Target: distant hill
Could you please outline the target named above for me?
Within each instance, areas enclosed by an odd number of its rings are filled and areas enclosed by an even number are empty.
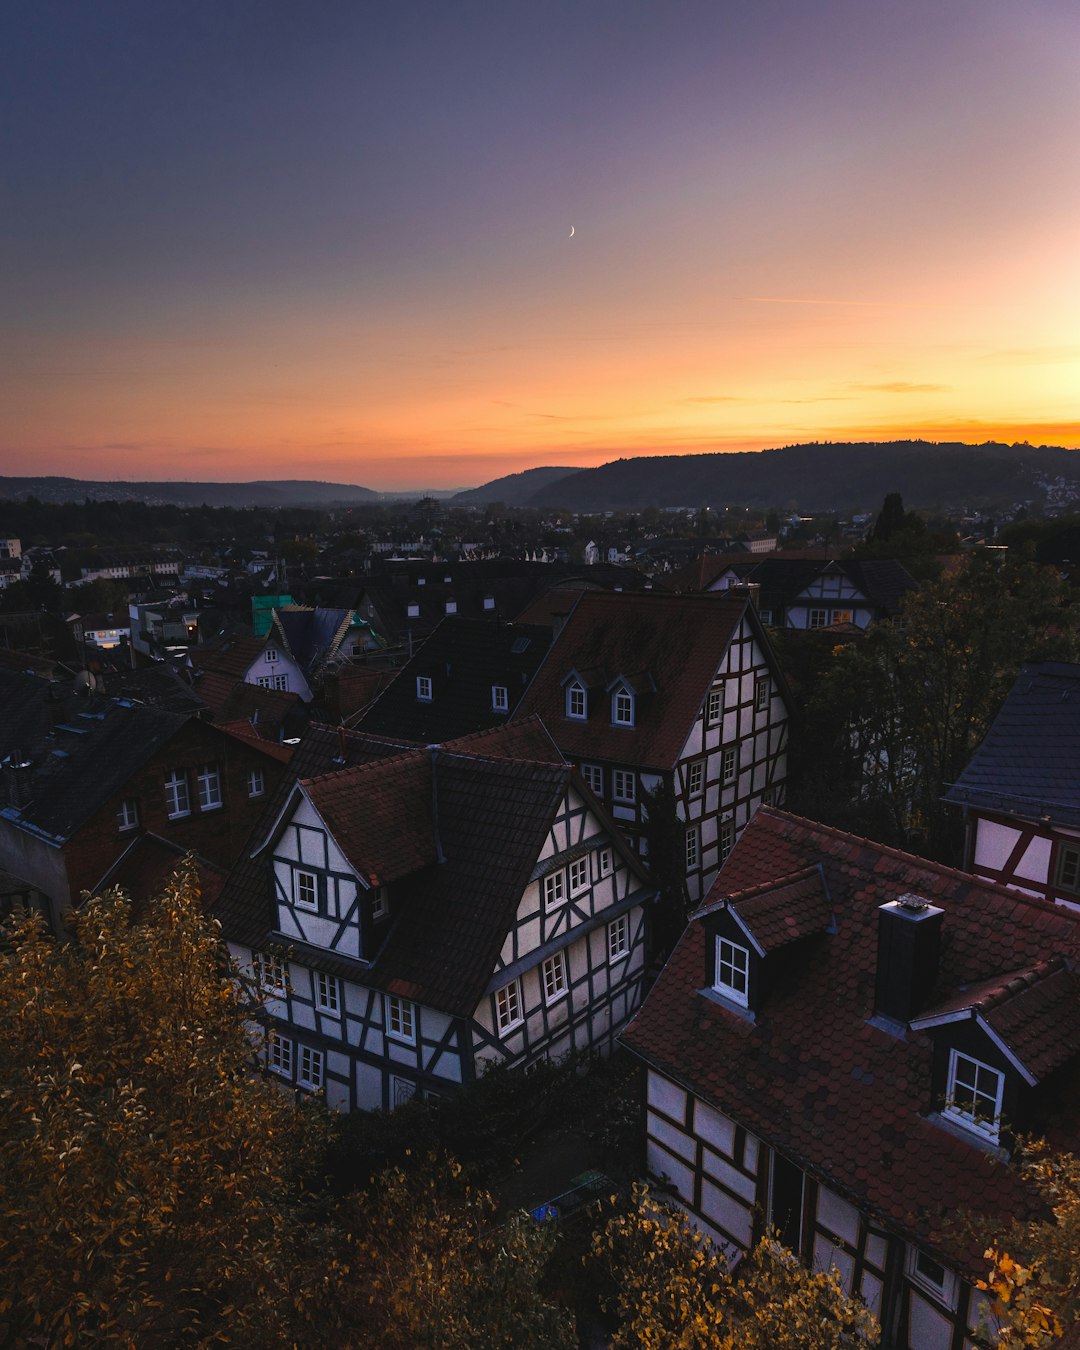
[[[476,488],[459,492],[451,499],[454,505],[465,506],[478,506],[498,501],[510,506],[523,506],[529,504],[532,497],[557,481],[576,475],[576,471],[568,467],[539,467],[495,479]]]
[[[88,498],[95,501],[137,501],[153,505],[166,504],[183,506],[252,507],[325,506],[379,501],[381,495],[364,487],[304,480],[260,481],[244,483],[184,482],[115,482],[44,476],[40,477],[0,477],[0,498],[23,498],[30,494],[47,503],[80,502]]]
[[[641,457],[614,461],[596,468],[574,472],[540,487],[525,504],[533,506],[562,506],[589,511],[708,505],[788,506],[806,513],[875,509],[888,491],[900,491],[909,507],[996,509],[1051,495],[1080,502],[1080,452],[1059,447],[897,441],[805,444],[765,451]]]

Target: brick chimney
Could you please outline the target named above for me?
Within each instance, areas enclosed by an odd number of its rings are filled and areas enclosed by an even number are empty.
[[[918,896],[910,893],[879,907],[878,944],[874,1008],[875,1016],[892,1023],[905,1025],[925,1007],[934,987],[938,974],[943,910]]]

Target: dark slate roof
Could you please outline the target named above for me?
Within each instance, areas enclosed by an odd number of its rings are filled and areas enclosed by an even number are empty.
[[[324,661],[335,654],[353,621],[352,609],[284,607],[273,611],[274,632],[284,641],[287,649],[303,670],[311,673]]]
[[[0,799],[0,816],[25,829],[65,842],[162,746],[186,724],[190,716],[109,697],[79,695],[35,677],[0,671],[0,704],[5,710],[0,722],[0,759],[5,760]]]
[[[706,910],[692,920],[642,1008],[621,1039],[632,1049],[868,1212],[968,1270],[977,1269],[983,1243],[970,1250],[948,1228],[958,1210],[992,1208],[996,1218],[1020,1212],[1026,1203],[1018,1181],[983,1150],[927,1118],[932,1105],[932,1040],[924,1031],[897,1038],[872,1025],[879,906],[912,891],[944,910],[939,980],[929,1005],[937,1008],[969,986],[1001,977],[1002,966],[1029,969],[1051,956],[1080,957],[1080,915],[928,861],[768,808],[761,808],[747,826],[710,892],[709,904],[820,865],[836,917],[836,931],[820,935],[761,1002],[753,1023],[699,993],[706,979]],[[1065,1070],[1040,1088],[1038,1129],[1057,1147],[1077,1148],[1080,1086],[1076,1072]],[[1024,1006],[1022,1042],[1028,1027],[1045,1028],[1045,1016],[1030,1016]],[[1080,1049],[1069,1022],[1073,1055]]]
[[[268,639],[243,636],[231,636],[223,640],[189,650],[189,659],[196,670],[211,671],[241,679],[267,645]]]
[[[359,729],[377,734],[399,736],[423,743],[438,743],[506,723],[550,646],[550,628],[502,624],[492,620],[449,616],[445,618],[356,724]],[[492,688],[499,684],[507,690],[508,711],[498,712],[492,708]],[[431,680],[433,697],[429,703],[417,699],[417,678],[423,676]]]
[[[957,804],[1017,815],[1030,820],[1047,819],[1049,823],[1077,826],[1080,820],[1080,665],[1055,662],[1026,663],[985,738],[944,800]]]
[[[631,763],[652,770],[670,770],[678,758],[726,650],[748,608],[746,599],[719,594],[704,596],[626,595],[587,591],[582,594],[520,704],[517,717],[539,714],[562,750],[568,757]],[[590,687],[604,691],[619,674],[629,678],[646,672],[656,690],[636,698],[634,727],[612,727],[607,697],[603,693],[590,700],[590,716],[582,721],[565,716],[565,680],[575,670]]]
[[[693,592],[706,590],[726,572],[733,571],[741,581],[761,586],[760,603],[764,610],[778,611],[791,604],[827,570],[842,572],[876,609],[886,616],[898,614],[903,597],[918,584],[901,563],[891,559],[859,561],[831,559],[828,550],[807,550],[761,555],[741,554],[705,555],[673,576],[671,582],[679,590]]]

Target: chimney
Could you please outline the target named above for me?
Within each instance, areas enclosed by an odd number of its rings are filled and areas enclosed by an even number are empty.
[[[933,990],[938,975],[943,910],[914,894],[910,893],[879,907],[878,947],[874,1007],[875,1015],[890,1022],[905,1025],[924,1008]]]

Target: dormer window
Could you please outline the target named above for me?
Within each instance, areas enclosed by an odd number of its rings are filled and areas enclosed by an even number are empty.
[[[575,680],[566,689],[566,717],[583,721],[586,717],[586,692],[583,686]]]
[[[418,603],[409,603],[407,607],[407,616],[410,618],[418,618],[420,613],[420,607]]]
[[[416,677],[416,696],[418,700],[428,702],[432,701],[433,696],[432,681],[431,677],[421,676]]]
[[[504,712],[508,711],[508,690],[506,686],[496,685],[492,685],[492,710],[499,712]]]
[[[953,1048],[950,1052],[947,1092],[943,1115],[993,1143],[998,1142],[1004,1083],[1003,1073]]]
[[[1057,864],[1057,884],[1060,889],[1076,892],[1080,892],[1080,847],[1059,846]]]
[[[634,726],[634,701],[633,696],[626,688],[619,688],[612,697],[612,721],[614,725],[627,726]]]
[[[371,916],[374,921],[379,921],[388,916],[389,912],[388,896],[385,887],[379,886],[372,889],[371,893]]]
[[[743,1007],[749,1007],[748,988],[749,962],[749,949],[718,935],[716,942],[716,963],[714,989],[720,994]]]
[[[457,601],[449,598],[445,603],[445,613],[448,615],[452,615],[457,613]]]

